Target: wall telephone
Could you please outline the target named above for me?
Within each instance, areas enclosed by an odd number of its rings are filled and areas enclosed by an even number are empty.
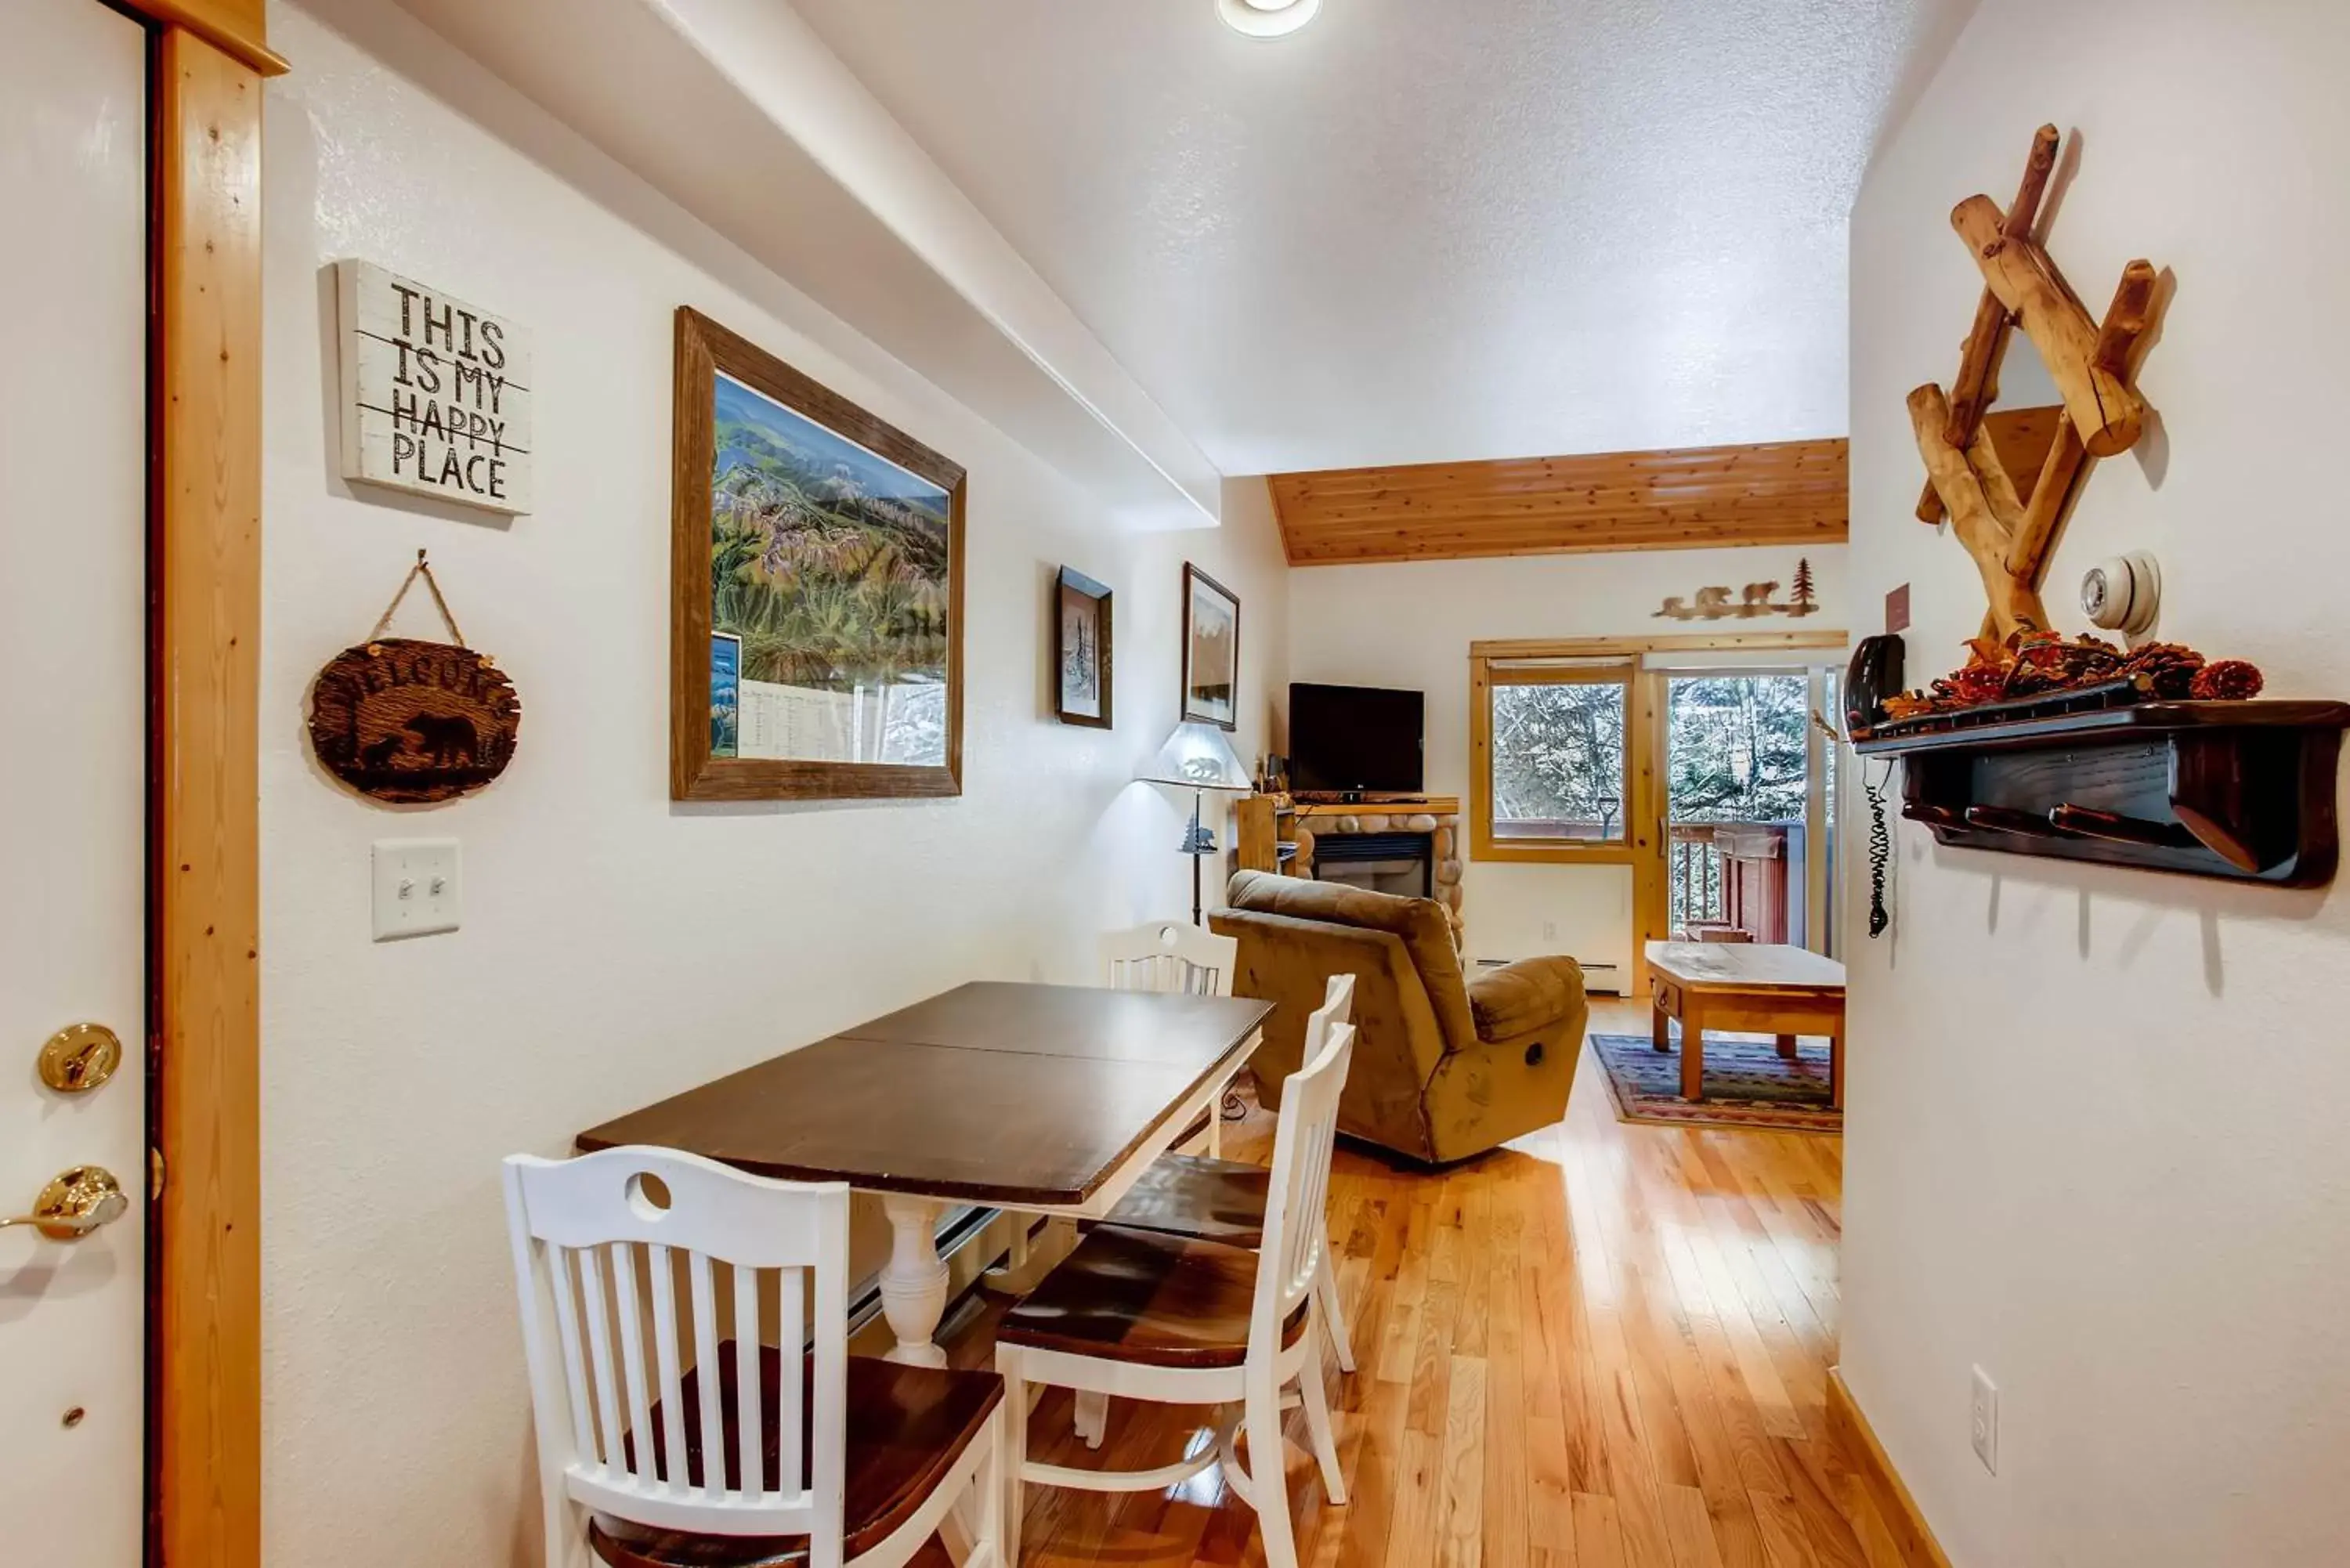
[[[1901,636],[1889,634],[1865,638],[1860,641],[1850,663],[1846,680],[1846,737],[1855,738],[1881,721],[1885,699],[1904,691],[1904,644]]]

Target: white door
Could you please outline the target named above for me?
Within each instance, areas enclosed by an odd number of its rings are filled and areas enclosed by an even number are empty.
[[[4,0],[6,47],[0,48],[0,291],[8,326],[0,337],[0,1220],[28,1214],[61,1172],[84,1172],[65,1209],[111,1221],[68,1241],[20,1224],[0,1229],[0,1560],[42,1568],[136,1568],[141,1554],[144,1376],[146,730],[146,44],[143,27],[92,0]],[[44,1084],[38,1059],[54,1033],[82,1023],[114,1031],[123,1046],[121,1065],[103,1086],[63,1093]],[[92,1167],[120,1179],[123,1199],[99,1203]],[[88,1030],[68,1041],[76,1059],[91,1062]]]

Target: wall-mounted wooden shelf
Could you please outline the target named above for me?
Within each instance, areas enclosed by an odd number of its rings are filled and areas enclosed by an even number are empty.
[[[2329,883],[2337,862],[2335,778],[2342,731],[2350,725],[2350,703],[2293,701],[2165,701],[2012,718],[1965,712],[1877,729],[1855,743],[1859,754],[1904,757],[1904,815],[1929,825],[1942,844],[2300,887]]]

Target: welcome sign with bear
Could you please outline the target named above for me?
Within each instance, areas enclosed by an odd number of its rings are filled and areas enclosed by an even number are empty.
[[[343,475],[348,479],[510,514],[532,510],[531,364],[527,337],[517,326],[441,291],[360,260],[337,263],[343,403]]]

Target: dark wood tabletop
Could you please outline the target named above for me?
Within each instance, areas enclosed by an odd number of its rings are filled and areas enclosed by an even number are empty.
[[[994,1207],[1082,1206],[1190,1100],[1242,1063],[1272,1004],[1260,1001],[1003,982],[973,982],[582,1132],[576,1142],[584,1153],[630,1143],[679,1148],[773,1178],[846,1181],[864,1189],[915,1193]]]

